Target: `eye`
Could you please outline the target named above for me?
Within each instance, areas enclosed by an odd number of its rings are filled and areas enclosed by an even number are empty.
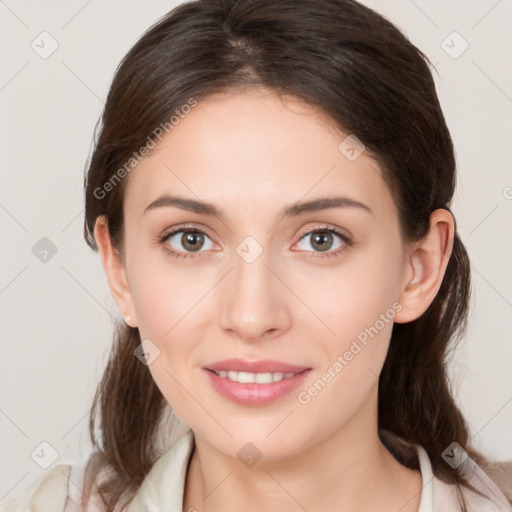
[[[213,243],[207,233],[201,229],[196,227],[180,227],[169,232],[163,235],[158,241],[165,249],[169,255],[178,258],[192,258],[197,257],[193,253],[200,253],[202,248],[208,249],[212,248]],[[351,237],[335,229],[328,226],[321,226],[304,233],[300,239],[300,241],[309,239],[309,243],[313,250],[304,249],[308,252],[313,252],[312,257],[326,258],[336,256],[352,245]],[[206,240],[211,244],[204,247]]]
[[[192,228],[181,227],[163,235],[159,241],[171,256],[178,258],[189,258],[194,257],[193,253],[204,252],[199,250],[203,247],[207,238],[210,242],[210,247],[207,245],[206,249],[210,248],[213,243],[206,232],[196,227]]]
[[[333,228],[326,226],[307,231],[301,238],[301,240],[308,240],[308,244],[313,247],[314,257],[329,257],[336,256],[342,252],[348,247],[352,245],[350,237],[343,233]],[[336,242],[336,237],[339,240]],[[331,251],[334,247],[335,250]]]

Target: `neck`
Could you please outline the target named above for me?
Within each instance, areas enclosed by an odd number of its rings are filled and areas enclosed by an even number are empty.
[[[372,510],[400,512],[418,512],[422,483],[420,472],[401,465],[380,441],[377,426],[377,388],[352,419],[328,437],[285,459],[275,460],[262,460],[248,469],[240,461],[217,451],[203,439],[197,438],[187,474],[183,510],[200,512],[229,511],[294,510],[312,512],[330,510],[349,510],[353,512]]]

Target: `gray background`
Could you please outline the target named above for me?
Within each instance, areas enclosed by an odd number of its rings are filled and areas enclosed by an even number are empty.
[[[40,465],[74,461],[88,454],[88,408],[108,354],[113,319],[121,319],[109,291],[99,256],[87,247],[82,237],[83,209],[82,172],[92,144],[92,135],[117,64],[145,29],[179,2],[147,1],[38,1],[0,0],[1,68],[0,72],[1,152],[0,221],[2,237],[0,273],[0,316],[2,341],[0,415],[0,499],[10,500],[46,470]],[[512,188],[510,140],[512,117],[511,29],[512,5],[510,0],[453,1],[367,0],[363,3],[379,11],[400,27],[436,66],[438,93],[455,143],[460,174],[454,209],[460,232],[472,259],[474,290],[469,331],[450,364],[454,393],[471,427],[472,442],[497,460],[512,459],[511,311],[512,307]],[[39,241],[46,236],[58,252],[39,253],[48,241]],[[52,43],[59,47],[46,58]]]

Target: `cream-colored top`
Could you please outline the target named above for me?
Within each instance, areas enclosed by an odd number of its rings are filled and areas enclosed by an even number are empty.
[[[174,445],[157,460],[144,480],[137,494],[125,512],[187,512],[182,510],[184,488],[188,463],[194,447],[194,434],[189,429]],[[80,465],[63,464],[55,466],[32,484],[14,509],[0,508],[0,512],[83,512],[77,505],[81,492],[80,488],[84,475],[85,462]],[[434,476],[430,459],[422,446],[414,445],[417,452],[423,483],[419,512],[457,512],[461,511],[455,485],[445,483]],[[486,500],[465,487],[461,487],[468,504],[468,512],[508,512],[512,511],[509,501],[501,491],[480,467],[473,463],[470,483],[491,498]],[[97,497],[92,496],[86,512],[98,512],[103,510]]]

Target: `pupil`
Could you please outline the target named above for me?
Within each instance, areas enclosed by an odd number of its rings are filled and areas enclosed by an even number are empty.
[[[182,245],[188,249],[192,250],[196,250],[201,246],[200,242],[202,237],[202,233],[188,233],[186,234],[185,235],[185,243]]]
[[[313,240],[313,245],[318,244],[319,244],[319,249],[323,251],[328,249],[330,245],[329,243],[330,241],[331,235],[330,233],[322,234],[318,233],[314,235]]]

